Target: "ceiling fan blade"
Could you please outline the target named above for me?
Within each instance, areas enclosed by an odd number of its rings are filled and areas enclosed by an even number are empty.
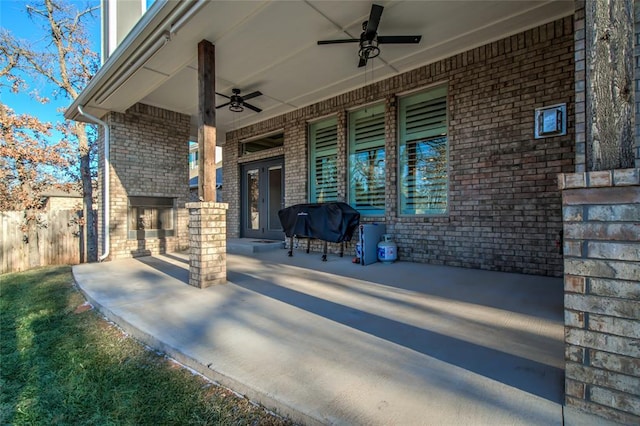
[[[333,44],[352,43],[357,43],[361,41],[358,39],[338,39],[336,40],[328,40],[318,41],[317,44],[320,45]]]
[[[367,62],[369,58],[370,51],[369,50],[365,50],[360,56],[358,67],[362,67],[366,66]]]
[[[229,102],[219,105],[217,105],[216,108],[217,109],[230,105],[231,102]]]
[[[230,99],[230,97],[221,93],[215,92],[217,96],[218,95],[221,96],[225,98]]]
[[[368,40],[373,40],[376,35],[381,16],[383,10],[383,6],[372,4],[370,15],[367,23],[367,27],[365,33],[365,38]]]
[[[405,43],[410,44],[414,44],[419,43],[421,39],[421,35],[416,35],[414,36],[378,36],[377,40],[379,44],[401,44]]]
[[[243,106],[252,110],[256,112],[256,113],[260,113],[262,111],[261,109],[254,106],[245,102],[244,101]]]
[[[262,95],[263,94],[259,91],[255,91],[247,95],[243,95],[243,100],[251,99]]]
[[[360,58],[358,66],[359,68],[362,67],[366,66],[367,62],[369,58],[369,51],[365,51],[364,53],[363,51],[364,57],[360,55]]]

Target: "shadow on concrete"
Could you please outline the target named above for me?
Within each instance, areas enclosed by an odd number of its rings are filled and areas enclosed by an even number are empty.
[[[555,403],[562,404],[564,373],[562,369],[525,357],[428,329],[429,323],[424,328],[306,293],[278,284],[276,277],[282,270],[283,265],[266,261],[254,273],[248,274],[233,268],[227,272],[229,281],[241,288],[265,296],[354,329],[385,340],[540,397]],[[324,286],[331,286],[345,293],[352,293],[354,297],[374,297],[385,303],[395,304],[400,309],[409,308],[423,312],[432,315],[456,317],[456,312],[427,311],[425,307],[395,296],[393,291],[414,291],[416,287],[415,281],[389,286],[387,278],[378,276],[377,280],[384,283],[386,291],[382,292],[341,282],[339,272],[332,276],[317,274],[319,269],[311,269],[304,277]],[[443,288],[436,286],[420,286],[418,291],[425,294],[475,304],[479,303],[508,310],[521,311],[536,316],[537,310],[528,308],[519,309],[518,304],[503,295],[495,301],[487,300],[490,295],[477,300],[477,293],[461,294],[460,285]],[[159,257],[140,257],[135,260],[184,283],[188,283],[188,262],[182,257],[171,255],[163,255]],[[545,337],[527,336],[528,332],[509,330],[495,323],[496,335],[502,338],[510,336],[516,344],[529,340],[541,345],[546,343]],[[456,318],[457,322],[466,321],[469,327],[477,326],[472,320]],[[153,276],[140,276],[144,280],[154,281]],[[375,271],[371,268],[366,275],[375,275]],[[506,292],[506,286],[498,285],[502,290]],[[355,275],[357,280],[359,274],[357,269]],[[294,270],[285,274],[295,274]]]
[[[189,265],[189,260],[188,255],[185,257],[177,256],[173,254],[169,253],[166,253],[161,256],[174,260],[178,262],[185,263],[183,264]]]
[[[329,256],[328,262],[320,262],[317,253],[311,255],[301,254],[288,259],[285,250],[261,255],[260,259],[265,266],[289,265],[302,269],[304,274],[314,274],[320,272],[329,273],[379,284],[402,291],[410,291],[457,301],[490,307],[555,321],[562,320],[564,309],[564,300],[563,281],[559,278],[530,275],[408,262],[397,262],[393,264],[376,263],[366,266],[354,264],[347,258],[340,258],[334,255]]]
[[[562,369],[551,366],[529,359],[394,320],[310,295],[241,273],[229,272],[229,280],[241,287],[296,307],[336,322],[421,353],[540,397],[555,403],[562,404],[564,373]]]
[[[134,259],[160,272],[170,276],[185,283],[185,284],[189,282],[189,270],[183,266],[174,264],[163,260],[159,257],[143,256]],[[183,263],[183,259],[172,256],[167,257],[174,258]]]

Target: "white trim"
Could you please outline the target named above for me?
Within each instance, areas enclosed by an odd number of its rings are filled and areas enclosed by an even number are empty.
[[[170,36],[168,32],[165,32],[147,49],[142,54],[137,60],[127,67],[127,69],[112,83],[107,84],[103,86],[103,91],[95,98],[97,103],[101,105],[110,98],[112,94],[131,78],[133,74],[137,71],[163,47],[170,41]]]
[[[72,103],[65,112],[65,118],[75,120],[80,116],[77,110],[78,106],[86,106],[96,96],[96,92],[102,89],[109,83],[118,78],[132,67],[126,63],[127,58],[144,55],[147,48],[161,37],[167,30],[172,21],[183,14],[196,3],[195,0],[178,2],[166,0],[156,0],[153,4],[137,23],[99,70],[80,94]],[[142,41],[142,34],[149,34],[146,38]]]
[[[394,94],[397,99],[398,99],[417,94],[423,91],[427,91],[446,85],[447,87],[447,94],[450,90],[449,85],[450,82],[449,79],[445,79],[438,82],[429,83],[429,84],[421,86],[400,92]]]
[[[251,142],[264,138],[276,135],[282,133],[284,137],[284,128],[281,128],[276,130],[261,134],[257,136],[253,136],[246,139],[238,139],[240,144],[248,143]]]
[[[337,112],[329,113],[329,114],[314,118],[307,121],[306,122],[308,125],[315,124],[315,123],[330,119],[335,117],[337,120],[339,117],[339,111]]]

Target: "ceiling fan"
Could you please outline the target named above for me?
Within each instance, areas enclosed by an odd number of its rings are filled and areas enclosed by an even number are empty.
[[[245,106],[259,114],[263,110],[245,102],[246,100],[254,98],[262,95],[261,91],[256,91],[244,96],[240,96],[241,90],[237,88],[232,88],[232,95],[228,96],[221,93],[216,92],[217,95],[227,98],[230,101],[220,105],[216,106],[216,109],[223,108],[221,107],[229,106],[229,110],[233,112],[242,112]]]
[[[380,54],[379,44],[415,44],[419,43],[421,39],[421,35],[405,36],[378,36],[377,31],[383,9],[383,6],[372,4],[370,15],[368,21],[364,21],[362,25],[363,31],[359,38],[317,41],[318,45],[349,43],[359,43],[360,48],[359,53],[360,58],[358,67],[362,67],[366,65],[368,60],[376,57]]]

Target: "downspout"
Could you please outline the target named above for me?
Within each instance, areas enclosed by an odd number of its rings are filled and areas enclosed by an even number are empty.
[[[87,118],[95,123],[102,125],[104,129],[104,168],[103,191],[103,243],[104,241],[103,254],[98,259],[99,262],[103,261],[109,256],[110,248],[110,235],[109,231],[110,211],[109,203],[110,195],[110,187],[109,183],[110,179],[110,159],[109,154],[110,148],[109,144],[110,138],[110,131],[107,123],[88,113],[85,113],[80,105],[77,108],[80,115]]]

